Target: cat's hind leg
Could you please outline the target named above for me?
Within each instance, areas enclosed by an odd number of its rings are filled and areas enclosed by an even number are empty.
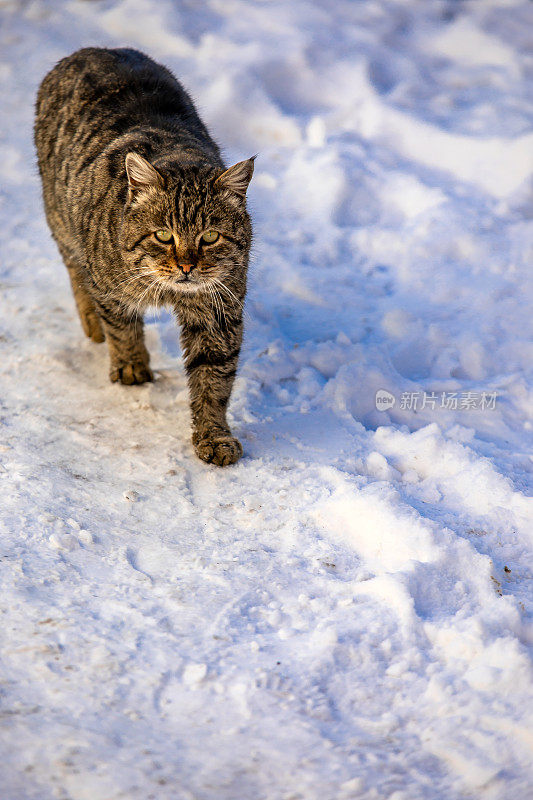
[[[149,366],[150,358],[144,342],[144,330],[142,318],[137,316],[131,317],[118,307],[109,305],[101,301],[95,300],[99,316],[102,321],[106,339],[109,347],[110,363],[110,370],[109,375],[112,382],[118,381],[126,385],[141,384],[153,380],[153,374]]]
[[[81,323],[86,336],[96,343],[100,343],[104,341],[105,337],[101,321],[93,301],[84,284],[82,275],[80,269],[71,260],[64,259],[68,269],[72,290],[76,304]]]

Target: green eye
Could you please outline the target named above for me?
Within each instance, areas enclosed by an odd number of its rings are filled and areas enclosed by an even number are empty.
[[[163,229],[165,230],[159,230],[154,233],[156,239],[163,243],[168,243],[173,237],[173,233],[169,230]]]
[[[211,230],[207,231],[202,234],[202,239],[205,243],[210,244],[211,244],[217,241],[219,237],[219,233],[215,231]]]

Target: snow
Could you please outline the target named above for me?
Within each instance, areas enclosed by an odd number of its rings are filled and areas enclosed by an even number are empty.
[[[149,0],[33,0],[1,3],[0,219],[2,228],[0,511],[2,593],[0,727],[3,800],[353,800],[506,800],[531,793],[532,500],[531,495],[531,295],[533,134],[528,96],[533,8],[526,0],[486,0],[482,2],[211,0],[204,4]],[[200,463],[192,452],[185,376],[174,323],[165,310],[149,317],[148,340],[157,379],[154,384],[128,388],[108,383],[106,350],[83,339],[66,274],[44,221],[31,135],[32,106],[39,81],[58,58],[90,44],[139,47],[171,67],[187,86],[231,163],[259,152],[249,198],[256,234],[247,305],[246,339],[229,415],[246,451],[241,463],[223,470]]]

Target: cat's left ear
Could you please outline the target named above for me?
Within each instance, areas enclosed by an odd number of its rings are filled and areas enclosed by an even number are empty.
[[[162,176],[154,166],[142,156],[135,152],[131,152],[126,155],[125,163],[129,186],[130,190],[134,190],[145,189],[151,187],[160,187],[164,184]]]
[[[225,188],[242,197],[245,197],[247,189],[253,175],[255,156],[249,159],[239,162],[228,169],[219,176],[215,182],[218,187]]]

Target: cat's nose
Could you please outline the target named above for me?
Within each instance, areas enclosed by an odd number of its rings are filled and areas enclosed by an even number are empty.
[[[186,274],[187,274],[192,271],[193,267],[194,269],[194,264],[190,263],[185,264],[183,263],[179,263],[178,265],[181,270]]]

